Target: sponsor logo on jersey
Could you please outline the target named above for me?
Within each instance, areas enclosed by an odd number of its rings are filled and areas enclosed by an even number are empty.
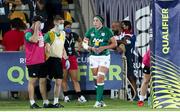
[[[97,47],[98,46],[99,46],[102,41],[103,43],[103,39],[98,39],[94,38],[93,41]]]

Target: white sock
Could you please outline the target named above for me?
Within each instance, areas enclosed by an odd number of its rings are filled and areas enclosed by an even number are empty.
[[[43,104],[49,104],[49,100],[43,100]]]
[[[33,105],[35,102],[35,100],[30,100],[30,104]]]
[[[54,104],[59,103],[58,99],[60,98],[56,97],[54,99]]]
[[[140,95],[140,97],[139,95],[140,101],[144,101],[145,97],[145,96]]]

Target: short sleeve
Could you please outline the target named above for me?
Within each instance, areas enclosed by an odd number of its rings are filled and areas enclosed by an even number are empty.
[[[74,33],[72,33],[75,40],[76,41],[78,41],[79,37],[79,35],[78,34],[73,32]]]
[[[30,42],[30,38],[32,37],[32,33],[30,32],[26,32],[25,35],[25,40],[28,42]]]
[[[89,39],[90,39],[91,33],[93,28],[89,29],[85,34],[85,37]]]
[[[50,36],[49,37],[49,32],[48,32],[44,35],[44,39],[45,43],[51,43]]]

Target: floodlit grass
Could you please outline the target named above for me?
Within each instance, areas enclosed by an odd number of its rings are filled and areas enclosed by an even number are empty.
[[[21,100],[7,100],[9,101],[4,100],[0,100],[0,111],[35,111],[33,110],[38,111],[36,110],[41,111],[180,111],[180,109],[150,109],[152,108],[148,107],[147,102],[144,107],[138,107],[136,103],[138,102],[134,101],[134,102],[125,101],[117,99],[105,99],[105,103],[109,106],[101,108],[93,108],[93,106],[95,102],[95,100],[91,100],[86,103],[82,104],[78,103],[77,100],[72,101],[68,103],[64,103],[63,101],[59,101],[66,107],[62,109],[61,108],[57,109],[51,108],[53,109],[43,109],[45,108],[39,109],[30,109],[29,106],[29,101]],[[42,106],[42,101],[38,101],[38,104]]]

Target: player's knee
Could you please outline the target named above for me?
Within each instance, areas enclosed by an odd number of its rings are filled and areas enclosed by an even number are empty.
[[[63,77],[63,81],[62,79],[63,82],[67,82],[68,78],[67,77]]]
[[[63,80],[67,80],[68,78],[69,77],[65,74],[63,74]]]
[[[133,75],[129,75],[127,76],[129,80],[134,81],[136,81],[136,77]]]
[[[93,76],[93,80],[94,78],[96,81],[97,77],[98,76]]]
[[[46,78],[41,78],[39,81],[40,86],[41,85],[46,84]]]
[[[73,78],[72,81],[74,84],[78,82],[77,78]]]
[[[100,83],[104,83],[105,73],[101,72],[98,72],[97,79],[97,84],[99,82]]]
[[[57,87],[61,87],[62,81],[61,80],[57,80],[56,79],[55,84]]]
[[[33,87],[31,86],[35,87],[35,82],[29,81],[28,84],[29,87]]]
[[[62,82],[63,86],[65,84],[67,84],[67,80],[64,80],[63,78]]]
[[[36,81],[36,79],[32,79],[28,81],[29,85],[35,85]]]
[[[102,76],[105,77],[105,73],[101,72],[98,72],[98,76],[97,74],[98,77]]]
[[[150,81],[149,79],[144,79],[144,84],[147,84],[148,85]]]

